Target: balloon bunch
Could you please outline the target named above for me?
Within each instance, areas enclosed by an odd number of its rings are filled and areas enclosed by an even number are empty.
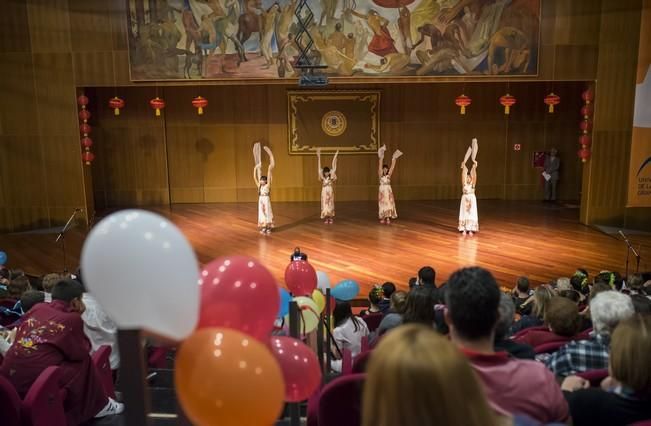
[[[269,271],[254,258],[239,256],[223,257],[210,262],[199,273],[197,259],[189,243],[177,227],[160,215],[140,210],[125,210],[110,215],[95,226],[88,236],[82,251],[81,266],[89,289],[121,329],[142,329],[154,334],[182,342],[176,356],[175,381],[178,398],[190,420],[196,425],[272,425],[281,412],[284,401],[295,402],[307,399],[321,382],[321,371],[316,354],[301,341],[293,338],[271,336],[275,319],[289,302]],[[312,293],[316,285],[316,274],[311,266],[302,265],[293,282]],[[303,305],[311,304],[306,311],[319,310],[312,299],[304,298]],[[308,319],[312,322],[308,314],[303,321],[307,330]]]

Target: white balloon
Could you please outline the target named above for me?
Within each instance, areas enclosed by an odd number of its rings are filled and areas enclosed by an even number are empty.
[[[326,273],[322,271],[317,271],[317,288],[321,290],[325,294],[326,289],[331,287],[330,279]]]
[[[144,329],[169,338],[181,340],[191,334],[197,325],[200,299],[198,262],[191,246],[179,229],[164,217],[147,211],[131,209],[117,212],[107,217],[97,224],[89,234],[82,249],[81,264],[84,283],[120,329]]]

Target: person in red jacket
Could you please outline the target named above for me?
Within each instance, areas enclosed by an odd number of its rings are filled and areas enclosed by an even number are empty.
[[[66,391],[66,399],[63,404],[69,424],[80,424],[93,418],[122,413],[124,409],[123,404],[118,403],[107,396],[102,386],[99,374],[89,355],[91,344],[84,333],[81,315],[85,309],[82,301],[83,287],[77,281],[66,279],[58,282],[54,287],[52,293],[52,302],[38,304],[31,309],[17,331],[14,343],[7,353],[4,361],[0,367],[0,373],[12,383],[22,398],[45,368],[58,365],[62,371],[61,383]]]

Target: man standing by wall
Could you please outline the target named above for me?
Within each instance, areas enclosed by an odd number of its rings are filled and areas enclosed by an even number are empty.
[[[545,201],[549,201],[556,202],[556,189],[559,178],[560,160],[557,156],[558,152],[556,148],[552,148],[549,156],[545,157],[544,170],[543,175],[545,179]]]

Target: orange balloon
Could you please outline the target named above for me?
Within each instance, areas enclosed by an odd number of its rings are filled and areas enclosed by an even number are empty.
[[[268,426],[274,424],[283,409],[285,388],[281,369],[269,349],[262,343],[250,336],[235,330],[223,328],[205,328],[195,332],[183,342],[176,356],[175,379],[177,395],[188,418],[196,425],[243,426]]]

